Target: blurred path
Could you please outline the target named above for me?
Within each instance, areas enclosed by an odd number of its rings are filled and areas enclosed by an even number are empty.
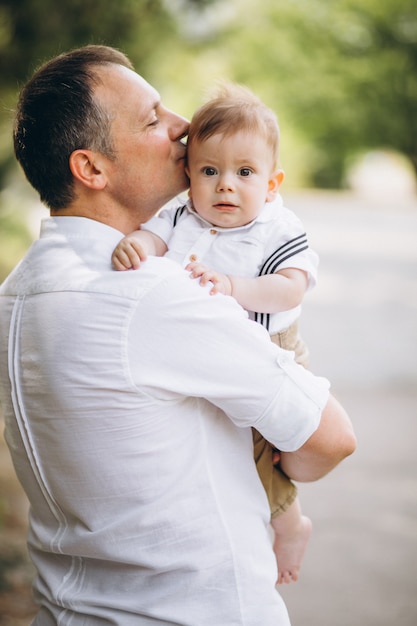
[[[359,441],[358,451],[319,483],[300,486],[300,496],[304,510],[313,520],[313,534],[299,582],[281,589],[288,606],[293,626],[415,626],[417,622],[417,236],[417,202],[382,204],[345,194],[285,195],[286,204],[302,217],[312,245],[321,257],[318,288],[307,296],[303,317],[302,331],[311,351],[311,369],[331,379],[334,392],[350,413]]]

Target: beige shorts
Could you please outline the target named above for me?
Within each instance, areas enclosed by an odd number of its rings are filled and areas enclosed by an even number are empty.
[[[254,456],[260,478],[268,497],[271,511],[271,517],[275,517],[285,512],[295,499],[297,495],[297,488],[292,482],[282,471],[279,466],[273,466],[272,461],[273,447],[253,428]],[[286,330],[271,336],[271,340],[280,347],[294,352],[296,362],[307,368],[309,353],[307,347],[301,338],[298,331],[298,323],[296,322]]]

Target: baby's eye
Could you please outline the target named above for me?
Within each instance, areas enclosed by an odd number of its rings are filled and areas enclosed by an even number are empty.
[[[202,171],[203,171],[204,175],[209,176],[214,176],[217,172],[215,168],[208,166],[206,167],[204,167]]]
[[[252,171],[250,168],[246,167],[242,168],[238,171],[239,175],[243,177],[247,177],[251,175]]]

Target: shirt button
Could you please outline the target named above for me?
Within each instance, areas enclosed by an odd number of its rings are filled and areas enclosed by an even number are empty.
[[[198,258],[196,254],[191,254],[189,258],[190,261],[193,262],[197,261],[197,257]]]
[[[213,229],[211,229],[210,232],[210,234],[214,235],[217,234],[217,230]]]

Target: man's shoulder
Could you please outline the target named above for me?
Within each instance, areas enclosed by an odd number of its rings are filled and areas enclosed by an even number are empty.
[[[165,282],[180,282],[185,273],[179,265],[165,257],[149,256],[146,262],[142,263],[139,269],[135,270],[116,271],[112,269],[108,271],[101,272],[93,278],[86,287],[92,291],[99,291],[130,299],[136,299],[156,288]]]
[[[6,279],[0,287],[0,295],[27,297],[43,294],[64,292],[100,294],[129,299],[136,299],[165,281],[175,281],[175,277],[181,280],[181,274],[185,273],[178,264],[164,257],[151,257],[137,270],[116,271],[109,263],[105,265],[98,263],[90,265],[73,253],[70,258],[65,257],[65,267],[58,264],[54,268],[51,263],[36,255],[28,254]]]

